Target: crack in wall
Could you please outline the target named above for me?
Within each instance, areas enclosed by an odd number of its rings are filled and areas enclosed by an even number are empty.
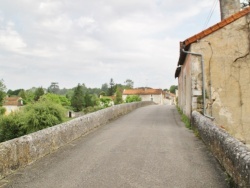
[[[241,80],[246,78],[241,77],[246,75],[241,74],[241,72],[244,68],[244,66],[245,64],[249,71],[250,68],[248,62],[248,57],[250,53],[250,25],[249,16],[247,16],[246,19],[247,24],[246,25],[246,32],[248,32],[248,38],[247,36],[248,42],[248,52],[241,56],[236,58],[231,64],[229,79],[230,77],[234,79],[238,86],[239,98],[239,106],[240,110],[239,112],[240,116],[239,121],[239,125],[241,130],[241,134],[244,140],[243,142],[247,141],[246,140],[246,136],[247,136],[244,130],[243,115],[243,110],[244,100],[243,93],[242,93],[244,88],[242,88]]]
[[[248,53],[242,56],[237,58],[233,61],[234,63],[238,61],[240,59],[246,58],[249,54],[249,51]]]

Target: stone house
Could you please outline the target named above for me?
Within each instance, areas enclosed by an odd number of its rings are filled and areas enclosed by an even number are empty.
[[[23,102],[22,98],[17,96],[12,96],[14,97],[7,97],[4,99],[3,106],[6,110],[5,115],[7,115],[20,109],[21,106],[23,106]]]
[[[224,129],[237,138],[245,142],[250,143],[250,81],[250,6],[240,11],[233,10],[233,14],[228,10],[228,14],[222,11],[222,21],[203,31],[191,37],[180,43],[180,54],[177,68],[174,76],[178,79],[178,104],[185,114],[191,118],[191,113],[195,110],[200,112],[205,116],[214,120],[216,124]]]
[[[141,97],[142,101],[152,101],[158,104],[163,104],[164,102],[164,95],[165,95],[163,90],[161,89],[143,88],[139,88],[137,89],[124,89],[122,94],[122,98],[125,102],[127,96],[130,95],[137,95]]]

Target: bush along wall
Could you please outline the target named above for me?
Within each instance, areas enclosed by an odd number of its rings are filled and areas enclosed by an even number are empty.
[[[117,105],[92,113],[76,118],[70,121],[38,131],[21,137],[4,142],[0,143],[0,179],[11,173],[21,167],[23,167],[50,153],[72,141],[86,134],[91,130],[99,126],[103,125],[116,118],[120,116],[128,113],[140,107],[155,104],[152,102],[136,102],[133,103]]]

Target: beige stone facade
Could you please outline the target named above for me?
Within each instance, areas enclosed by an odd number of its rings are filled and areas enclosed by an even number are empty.
[[[142,101],[151,101],[156,103],[157,104],[164,104],[164,99],[165,99],[164,95],[164,91],[161,89],[144,88],[141,88],[137,89],[125,89],[122,94],[122,97],[125,102],[127,96],[132,95],[136,95],[140,96]]]
[[[11,97],[6,97],[4,100],[3,106],[6,110],[5,115],[9,115],[9,114],[19,110],[23,105],[23,101],[21,97],[15,96]]]
[[[188,51],[201,54],[204,59],[205,92],[206,104],[205,108],[206,114],[215,118],[214,121],[217,125],[223,128],[237,138],[247,143],[250,143],[250,36],[250,10],[249,8],[247,14],[236,19],[232,17],[233,21],[225,26],[221,26],[207,35],[201,36],[199,40],[191,43],[183,47]],[[181,66],[181,70],[176,74],[178,75],[179,91],[178,104],[184,112],[186,114],[190,117],[192,111],[196,110],[202,112],[203,112],[202,88],[202,76],[201,57],[199,56],[188,54],[185,55],[181,54],[186,57],[182,60],[181,57],[179,63]],[[214,29],[216,26],[210,28]]]

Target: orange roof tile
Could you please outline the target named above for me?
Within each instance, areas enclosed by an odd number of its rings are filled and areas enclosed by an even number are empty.
[[[182,42],[180,42],[180,49],[183,49],[188,50],[190,45],[191,44],[203,38],[220,29],[231,23],[240,18],[250,13],[250,7],[248,7],[238,12],[216,24],[206,29],[195,35],[190,37],[184,41]],[[180,50],[180,54],[177,66],[178,65],[183,65],[184,62],[186,57],[186,54],[181,51]],[[180,72],[177,73],[179,74],[175,74],[175,77],[178,77]]]
[[[162,94],[163,90],[162,92],[162,89],[154,89],[145,88],[141,89],[124,89],[123,94],[124,95],[152,95],[150,94],[158,95]]]
[[[21,106],[22,105],[20,101],[22,98],[20,97],[6,97],[4,100],[3,106]]]
[[[250,7],[248,7],[244,9],[243,10],[238,12],[227,18],[218,23],[199,33],[185,40],[183,43],[185,46],[189,45],[194,42],[201,39],[218,30],[227,25],[244,16],[250,13]]]

